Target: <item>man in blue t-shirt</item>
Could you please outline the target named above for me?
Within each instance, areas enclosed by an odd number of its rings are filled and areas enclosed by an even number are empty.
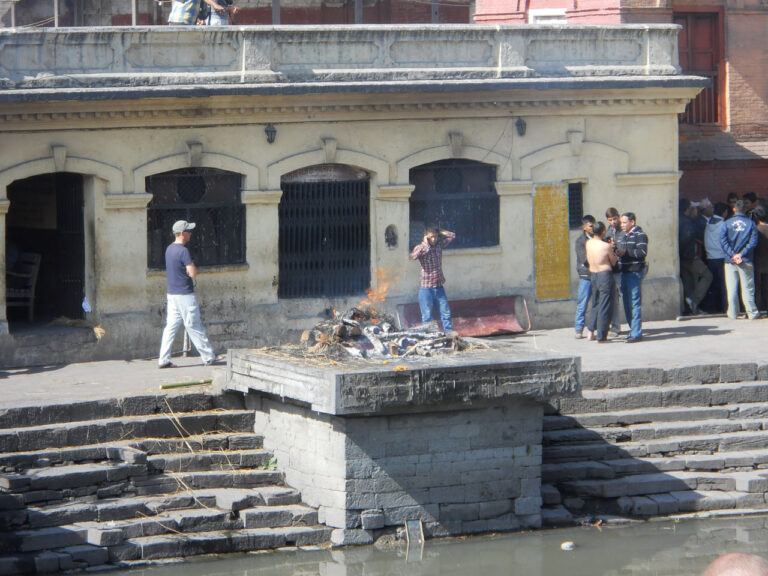
[[[167,247],[165,256],[167,277],[167,322],[163,332],[159,361],[159,368],[168,368],[176,366],[171,362],[171,348],[179,325],[183,324],[193,344],[200,354],[205,365],[210,365],[216,362],[217,358],[208,339],[200,317],[200,312],[194,292],[194,283],[197,273],[196,267],[186,246],[191,237],[191,232],[196,224],[181,220],[174,223],[172,229],[176,240]]]
[[[720,243],[725,255],[724,273],[728,303],[727,316],[731,319],[736,319],[739,312],[739,287],[747,316],[751,320],[757,319],[760,315],[755,302],[755,294],[753,254],[757,245],[758,233],[754,222],[745,215],[744,201],[738,199],[733,206],[734,215],[726,221],[720,232]]]

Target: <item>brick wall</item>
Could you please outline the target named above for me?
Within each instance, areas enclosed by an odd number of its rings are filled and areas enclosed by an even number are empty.
[[[768,160],[762,159],[740,161],[716,162],[681,163],[680,167],[683,173],[679,188],[681,197],[696,200],[707,197],[714,203],[718,201],[726,202],[727,194],[735,191],[739,196],[748,191],[753,191],[760,196],[768,198]]]
[[[321,521],[351,534],[372,538],[372,530],[389,526],[402,526],[405,520],[421,519],[428,535],[462,534],[540,526],[542,406],[528,400],[469,410],[348,418],[330,417],[300,407],[264,398],[258,401],[249,395],[251,406],[256,409],[256,431],[264,435],[266,448],[273,451],[289,485],[301,491],[303,501],[319,508]],[[349,542],[338,535],[336,542]]]

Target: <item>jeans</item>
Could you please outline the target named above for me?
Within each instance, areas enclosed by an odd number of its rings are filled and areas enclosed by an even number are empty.
[[[738,288],[741,287],[741,298],[744,304],[748,318],[753,319],[757,318],[758,312],[755,301],[754,267],[752,262],[743,262],[738,265],[726,260],[724,267],[725,282],[728,300],[728,307],[727,314],[730,319],[736,319],[740,308]]]
[[[590,298],[591,290],[591,280],[589,279],[580,278],[578,290],[576,311],[574,325],[576,332],[582,332],[585,325],[586,312]]]
[[[617,334],[621,332],[621,316],[622,306],[620,305],[621,299],[620,295],[621,277],[621,273],[614,273],[614,285],[612,293],[613,311],[610,325],[610,329],[617,333]]]
[[[713,276],[709,291],[705,300],[707,310],[711,312],[713,311],[724,312],[727,310],[727,300],[724,276],[724,259],[708,259],[706,264]]]
[[[229,13],[226,11],[217,12],[212,6],[211,8],[211,12],[207,20],[206,24],[210,26],[226,26],[230,24],[229,17]]]
[[[643,272],[623,272],[621,276],[621,289],[624,307],[625,316],[630,328],[630,337],[634,338],[638,338],[642,336],[642,309],[641,288],[643,276]]]
[[[189,337],[205,363],[209,363],[215,361],[215,354],[209,341],[202,323],[196,298],[194,294],[185,294],[181,295],[167,294],[167,322],[163,332],[159,360],[161,366],[171,361],[171,348],[179,325],[183,323]]]
[[[437,303],[442,325],[445,332],[453,331],[450,308],[448,302],[443,286],[432,288],[419,287],[418,299],[422,317],[422,323],[429,323],[432,319],[434,304]]]

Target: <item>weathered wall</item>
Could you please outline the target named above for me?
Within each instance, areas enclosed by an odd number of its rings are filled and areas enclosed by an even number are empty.
[[[284,402],[246,396],[250,408],[256,409],[256,432],[265,435],[265,448],[273,451],[289,485],[301,491],[304,502],[319,507],[320,521],[338,528],[332,537],[336,543],[369,543],[373,537],[372,530],[388,527],[401,527],[406,520],[423,520],[426,535],[435,536],[537,527],[541,525],[540,481],[542,406],[531,401],[520,401],[491,407],[417,414],[344,418],[323,415]]]
[[[696,79],[677,76],[674,28],[507,28],[356,28],[344,29],[229,29],[225,31],[113,29],[86,33],[76,45],[66,32],[11,34],[0,37],[0,52],[18,55],[3,68],[6,103],[0,121],[0,198],[13,181],[60,170],[85,175],[88,215],[86,294],[95,310],[90,318],[108,331],[98,345],[73,347],[63,356],[71,360],[155,355],[163,321],[165,273],[147,268],[146,176],[195,165],[241,173],[246,217],[246,264],[201,269],[197,290],[208,331],[217,347],[252,346],[288,339],[316,322],[327,308],[345,309],[364,298],[284,300],[277,299],[278,211],[281,177],[296,169],[329,162],[364,168],[371,176],[371,286],[378,289],[376,269],[382,269],[390,286],[384,310],[415,299],[419,267],[408,259],[410,169],[439,159],[462,158],[494,165],[500,202],[500,243],[494,247],[445,251],[444,265],[449,298],[520,294],[526,297],[535,328],[563,326],[572,322],[574,299],[536,302],[534,259],[538,234],[533,225],[533,199],[537,184],[582,182],[585,212],[601,217],[608,205],[635,212],[650,238],[651,273],[646,282],[645,319],[668,318],[679,313],[675,212],[678,184],[676,115],[702,83]],[[36,352],[5,336],[0,353],[2,363],[33,363]],[[446,58],[426,62],[423,53],[442,54],[448,45],[462,68],[448,69]],[[385,246],[384,231],[390,223],[398,228],[400,241],[395,248]],[[275,144],[267,144],[263,127],[270,121],[278,128]],[[570,245],[571,293],[575,299],[577,281]],[[518,117],[528,125],[522,136],[515,127]],[[31,57],[39,42],[42,59]],[[170,46],[191,51],[188,58]],[[4,306],[0,306],[0,328],[4,323]],[[601,42],[581,41],[585,34]]]

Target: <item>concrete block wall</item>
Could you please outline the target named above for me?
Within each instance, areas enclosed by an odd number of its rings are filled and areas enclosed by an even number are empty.
[[[284,472],[287,484],[301,491],[303,502],[319,508],[320,521],[337,529],[333,537],[336,544],[363,543],[371,542],[376,530],[402,525],[406,520],[421,519],[428,536],[438,536],[518,529],[541,526],[541,468],[542,405],[526,400],[511,401],[497,406],[445,411],[346,418],[318,414],[307,408],[252,394],[245,397],[249,407],[256,410],[256,431],[264,436],[264,446],[275,453],[279,470]]]

